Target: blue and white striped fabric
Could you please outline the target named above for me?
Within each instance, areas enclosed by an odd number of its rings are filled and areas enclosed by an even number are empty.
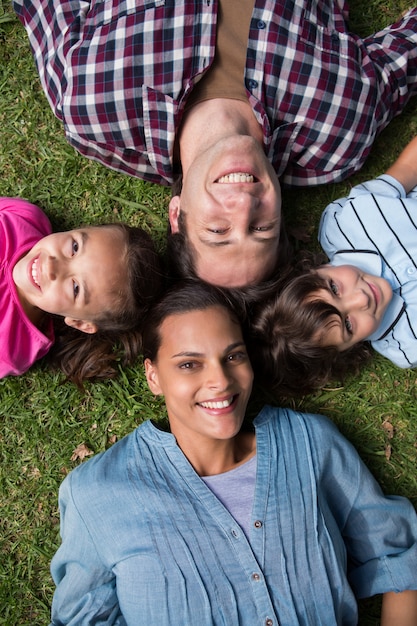
[[[335,265],[350,264],[361,268],[371,274],[381,276],[388,280],[393,289],[393,298],[377,331],[369,339],[374,349],[402,368],[416,367],[417,363],[417,186],[407,196],[401,184],[391,176],[383,175],[376,179],[356,186],[351,191],[349,197],[339,199],[331,203],[323,212],[319,229],[319,240],[331,263]]]

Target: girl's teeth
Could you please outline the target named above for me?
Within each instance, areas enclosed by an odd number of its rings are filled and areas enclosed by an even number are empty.
[[[39,286],[39,283],[37,278],[38,274],[37,271],[37,267],[38,259],[35,259],[33,262],[31,272],[33,281],[34,281],[37,286]]]
[[[233,397],[227,400],[216,402],[212,401],[208,402],[204,402],[200,403],[201,406],[205,408],[213,409],[217,409],[226,408],[231,405],[233,401]]]
[[[220,177],[217,181],[219,183],[250,183],[254,182],[254,178],[252,174],[237,172],[231,174]]]

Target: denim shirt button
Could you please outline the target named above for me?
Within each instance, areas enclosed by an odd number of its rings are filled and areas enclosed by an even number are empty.
[[[273,620],[270,618],[266,618],[265,622],[265,626],[273,626]]]
[[[262,525],[262,521],[258,520],[257,519],[254,523],[255,528],[261,528],[263,524]]]
[[[260,579],[261,578],[259,573],[255,572],[252,575],[252,580],[258,582]]]
[[[416,272],[416,268],[411,266],[407,270],[407,274],[410,275],[414,274]]]

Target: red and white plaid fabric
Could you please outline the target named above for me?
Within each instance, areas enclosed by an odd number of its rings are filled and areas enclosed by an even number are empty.
[[[187,98],[196,79],[209,68],[215,52],[218,0],[14,0],[14,7],[28,33],[43,87],[54,113],[63,122],[67,139],[79,152],[112,168],[149,181],[165,184],[172,182],[174,141]],[[343,0],[256,0],[251,22],[244,79],[251,105],[263,128],[266,153],[283,182],[289,185],[317,184],[341,180],[360,168],[367,156],[376,136],[395,115],[399,114],[411,95],[417,92],[417,8],[413,9],[398,23],[364,39],[347,32],[347,7]]]

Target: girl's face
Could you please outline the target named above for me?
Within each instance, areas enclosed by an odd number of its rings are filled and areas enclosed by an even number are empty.
[[[97,328],[91,321],[97,318],[101,311],[111,309],[113,300],[112,294],[123,277],[124,240],[118,229],[110,227],[89,227],[58,233],[54,233],[42,239],[23,257],[17,262],[13,270],[13,278],[22,304],[28,309],[33,308],[65,317],[67,323],[86,332],[96,332]]]
[[[327,280],[328,288],[313,295],[332,305],[340,312],[341,318],[335,317],[335,323],[328,329],[323,337],[322,345],[336,345],[342,351],[367,338],[379,327],[388,305],[392,297],[392,288],[384,278],[367,274],[355,266],[347,265],[338,266],[326,265],[317,270],[318,274]]]
[[[145,370],[149,386],[153,393],[164,395],[171,429],[181,447],[210,440],[227,440],[233,438],[240,430],[252,388],[253,374],[239,324],[225,308],[216,306],[202,311],[195,311],[169,316],[165,319],[160,328],[161,345],[155,362],[145,359]]]

